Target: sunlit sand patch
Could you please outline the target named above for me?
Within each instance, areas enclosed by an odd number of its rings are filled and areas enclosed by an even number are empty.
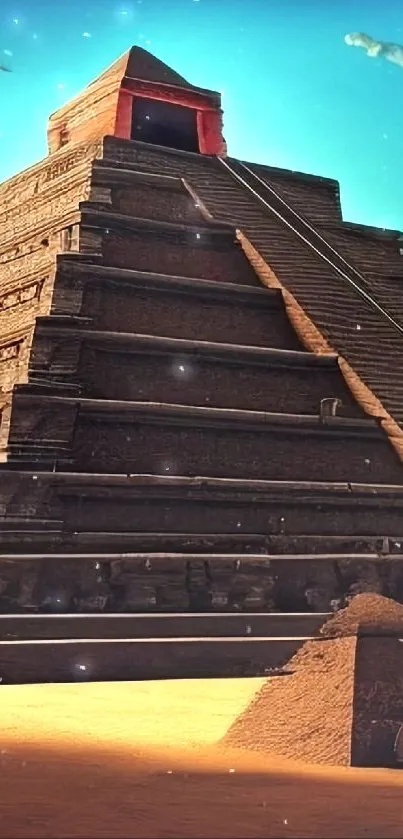
[[[227,679],[129,683],[92,683],[72,685],[24,685],[0,687],[0,724],[1,728],[0,835],[15,839],[43,839],[47,836],[116,839],[156,839],[162,837],[215,839],[253,837],[272,839],[299,837],[344,837],[398,839],[402,836],[402,772],[305,765],[270,753],[262,754],[224,747],[219,742],[234,720],[241,716],[266,679]],[[365,808],[356,804],[365,800]]]
[[[58,736],[74,741],[78,738],[95,742],[134,743],[189,745],[213,743],[223,737],[228,728],[248,704],[266,680],[262,678],[211,680],[186,680],[107,683],[17,685],[1,686],[0,727],[3,739],[16,734],[30,741],[38,739],[43,743],[47,736],[52,740]]]

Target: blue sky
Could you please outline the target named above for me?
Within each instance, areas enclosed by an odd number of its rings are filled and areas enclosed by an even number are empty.
[[[380,59],[368,59],[362,49],[349,48],[344,42],[346,32],[363,31],[378,39],[403,43],[403,5],[400,0],[339,0],[330,3],[325,0],[126,0],[3,0],[0,12],[0,63],[11,67],[12,73],[0,73],[0,181],[46,156],[46,122],[49,114],[78,92],[133,43],[144,46],[196,84],[222,91],[226,137],[230,154],[244,159],[340,179],[344,218],[358,222],[403,230],[403,68]]]

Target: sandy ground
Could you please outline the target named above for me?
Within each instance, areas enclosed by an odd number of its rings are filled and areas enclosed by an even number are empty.
[[[214,746],[263,685],[264,679],[65,685],[5,686],[0,687],[1,772],[0,787],[0,837],[28,839],[32,837],[145,837],[210,837],[347,837],[403,837],[403,773],[391,770],[364,770],[310,766],[270,756],[227,750]]]

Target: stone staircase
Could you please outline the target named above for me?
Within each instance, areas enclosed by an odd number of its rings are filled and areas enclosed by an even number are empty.
[[[314,614],[271,615],[267,614],[176,614],[151,615],[81,614],[14,615],[0,617],[0,664],[3,684],[38,682],[67,682],[77,680],[108,681],[177,678],[204,678],[246,676],[286,676],[290,671],[285,664],[305,641],[317,637],[317,631],[328,615]]]
[[[239,244],[234,226],[211,218],[182,178],[123,168],[109,160],[94,163],[91,199],[82,204],[77,251],[58,254],[51,315],[37,318],[27,383],[15,386],[7,458],[0,471],[0,639],[0,676],[4,682],[261,674],[280,670],[304,640],[314,636],[333,604],[366,587],[397,597],[403,581],[403,470],[399,459],[380,425],[361,410],[343,381],[336,354],[318,355],[306,351],[291,326],[280,290],[264,289]]]

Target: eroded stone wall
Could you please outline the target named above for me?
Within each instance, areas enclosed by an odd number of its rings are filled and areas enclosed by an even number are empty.
[[[100,144],[84,143],[59,152],[0,185],[0,445],[0,451],[4,451],[8,437],[11,406],[11,394],[15,384],[27,382],[29,362],[36,317],[50,312],[52,302],[56,254],[64,250],[78,249],[79,202],[88,197],[92,161],[99,154]]]

